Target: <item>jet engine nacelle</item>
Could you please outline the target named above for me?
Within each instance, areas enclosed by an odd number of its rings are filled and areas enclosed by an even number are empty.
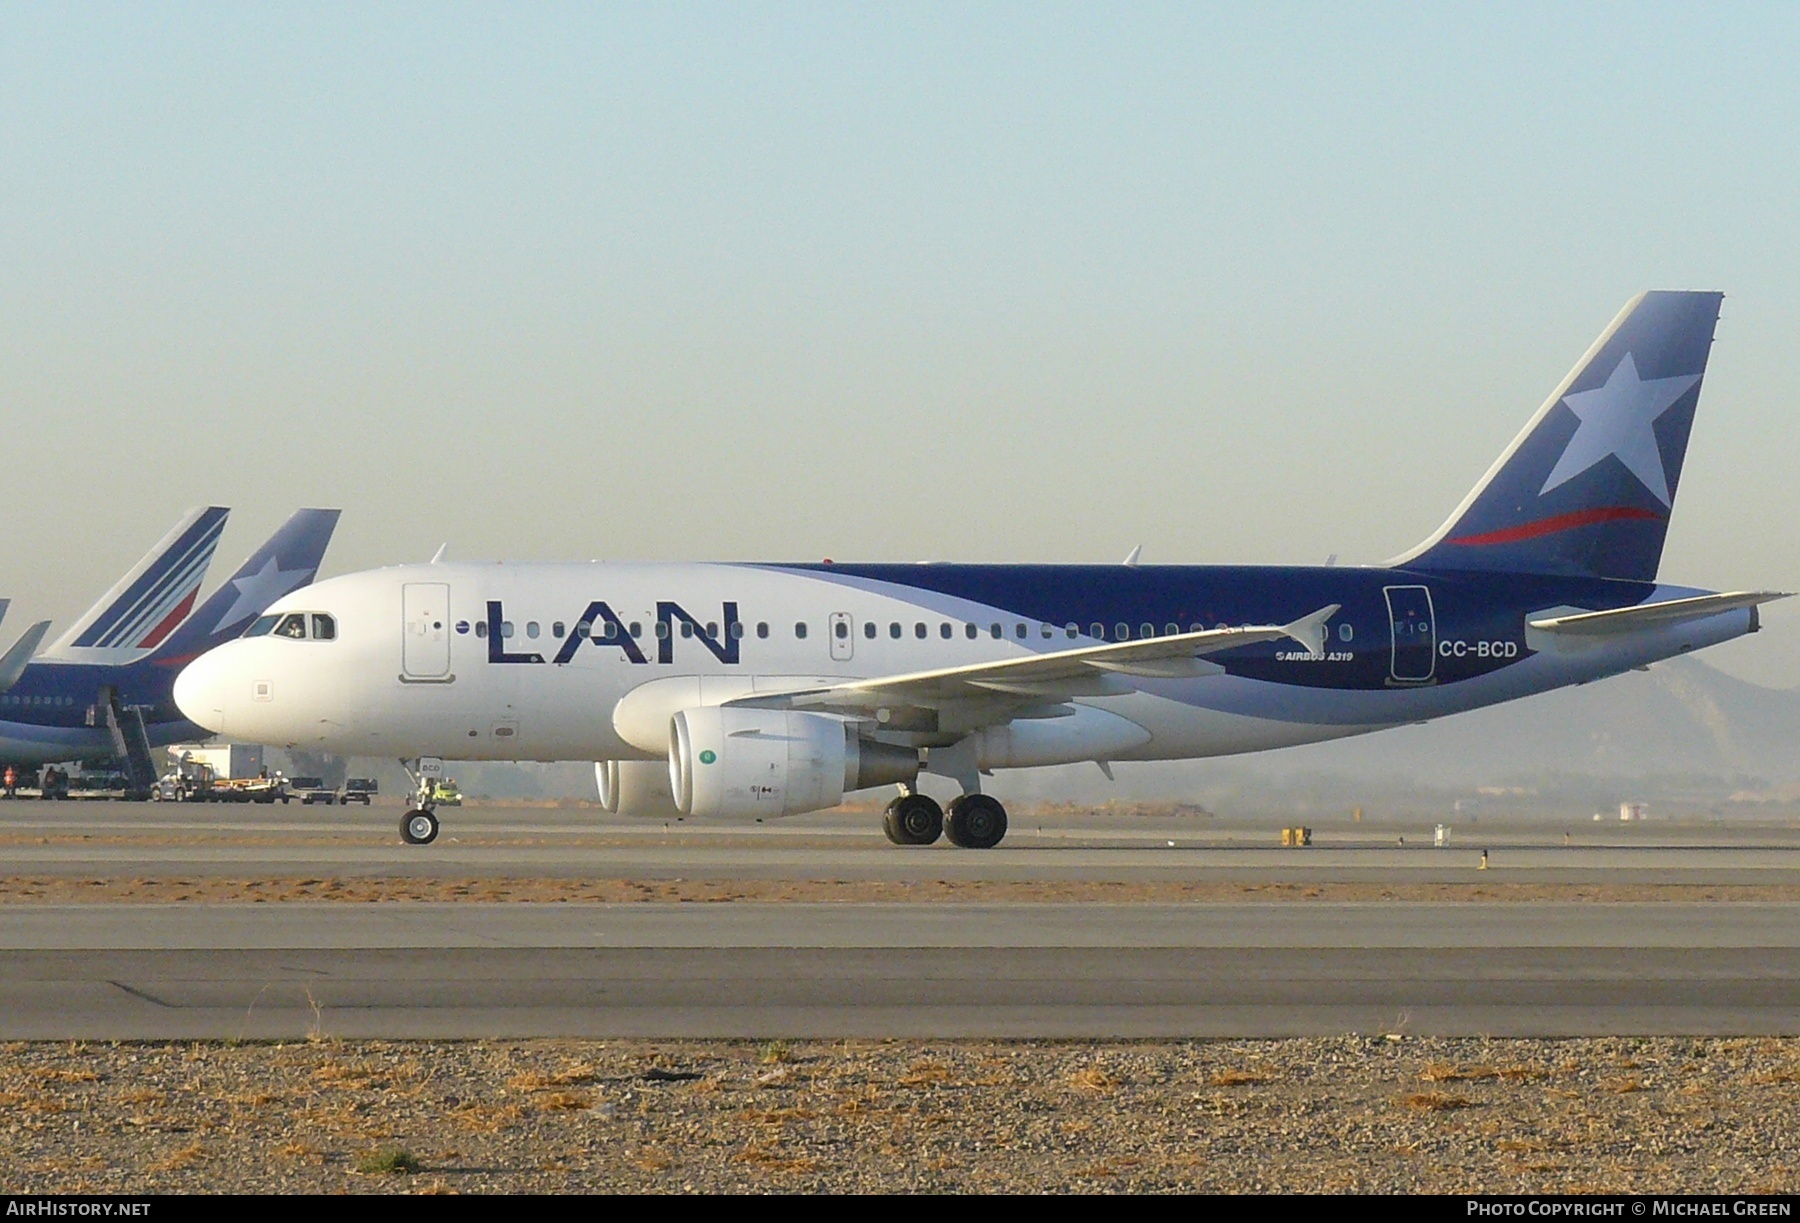
[[[630,818],[656,819],[677,817],[683,814],[675,804],[670,787],[670,769],[665,761],[608,760],[595,763],[595,767],[601,805],[608,812]]]
[[[684,710],[672,717],[668,771],[675,804],[683,813],[699,818],[774,818],[837,806],[847,790],[916,779],[919,767],[917,750],[859,740],[851,723],[822,714],[716,706]]]

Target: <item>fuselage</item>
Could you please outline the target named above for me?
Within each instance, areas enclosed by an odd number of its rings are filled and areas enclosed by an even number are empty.
[[[30,765],[76,761],[101,762],[113,760],[115,747],[106,712],[108,689],[115,693],[120,706],[141,716],[150,746],[157,747],[206,737],[210,732],[183,717],[172,696],[173,683],[185,659],[137,662],[119,666],[49,661],[34,661],[0,697],[0,763]]]
[[[652,760],[667,753],[667,716],[683,704],[713,704],[749,693],[898,675],[1221,626],[1282,624],[1334,603],[1321,652],[1274,640],[1209,655],[1207,674],[1189,678],[1120,677],[1104,692],[1074,702],[1127,720],[1145,733],[1089,744],[1073,729],[1046,760],[1159,760],[1241,753],[1329,739],[1415,722],[1604,677],[1754,631],[1749,609],[1594,640],[1552,639],[1526,623],[1543,614],[1614,609],[1701,593],[1651,582],[1353,567],[593,564],[433,564],[382,569],[323,581],[273,603],[260,634],[227,643],[188,667],[176,684],[184,715],[230,738],[353,755],[488,760]],[[874,733],[917,747],[951,744],[962,731],[917,721]],[[283,636],[266,628],[289,612],[330,617],[331,638]]]

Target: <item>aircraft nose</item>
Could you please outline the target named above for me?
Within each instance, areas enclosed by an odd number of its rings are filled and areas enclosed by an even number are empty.
[[[215,733],[224,733],[227,685],[229,664],[220,656],[228,652],[225,647],[209,652],[189,663],[176,678],[173,689],[175,703],[186,719]]]

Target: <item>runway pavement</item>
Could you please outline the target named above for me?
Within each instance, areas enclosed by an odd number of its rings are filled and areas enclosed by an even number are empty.
[[[1482,1035],[1789,1033],[1800,1031],[1800,904],[1644,905],[628,905],[19,906],[0,911],[0,1038],[202,1038],[578,1036],[1272,1036],[1353,1032]]]
[[[1518,822],[1456,825],[1449,847],[1433,847],[1430,826],[1375,828],[1341,823],[1319,828],[1309,849],[1282,849],[1273,825],[1165,818],[1021,813],[1000,849],[971,854],[946,844],[904,850],[886,843],[875,814],[834,812],[763,826],[646,823],[620,820],[593,809],[446,809],[439,841],[423,848],[399,843],[397,806],[335,808],[0,802],[0,874],[127,877],[376,876],[711,879],[1164,881],[1258,880],[1367,882],[1468,880],[1487,849],[1492,879],[1510,882],[1800,884],[1800,829],[1774,823],[1706,825]]]
[[[1179,903],[514,903],[0,904],[0,1038],[206,1038],[574,1036],[1265,1036],[1348,1032],[1531,1035],[1800,1032],[1800,903],[1763,903]],[[1079,814],[1017,820],[1005,847],[988,853],[888,846],[867,814],[836,813],[766,828],[631,825],[585,810],[468,809],[446,813],[444,837],[428,848],[397,844],[398,809],[212,808],[0,803],[0,875],[86,879],[366,877],[880,880],[1395,882],[1800,883],[1800,830],[1783,825],[1490,825],[1455,830],[1450,848],[1430,848],[1424,830],[1323,827],[1313,848],[1281,850],[1271,828],[1187,820],[1107,820]]]

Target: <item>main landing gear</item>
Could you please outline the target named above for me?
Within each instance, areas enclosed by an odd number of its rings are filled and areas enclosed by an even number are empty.
[[[884,814],[883,827],[888,839],[895,844],[909,846],[930,845],[946,834],[953,845],[969,849],[986,849],[996,847],[1005,836],[1008,824],[1004,806],[996,799],[980,793],[965,794],[952,802],[947,815],[936,801],[915,791],[902,794],[889,803]]]

